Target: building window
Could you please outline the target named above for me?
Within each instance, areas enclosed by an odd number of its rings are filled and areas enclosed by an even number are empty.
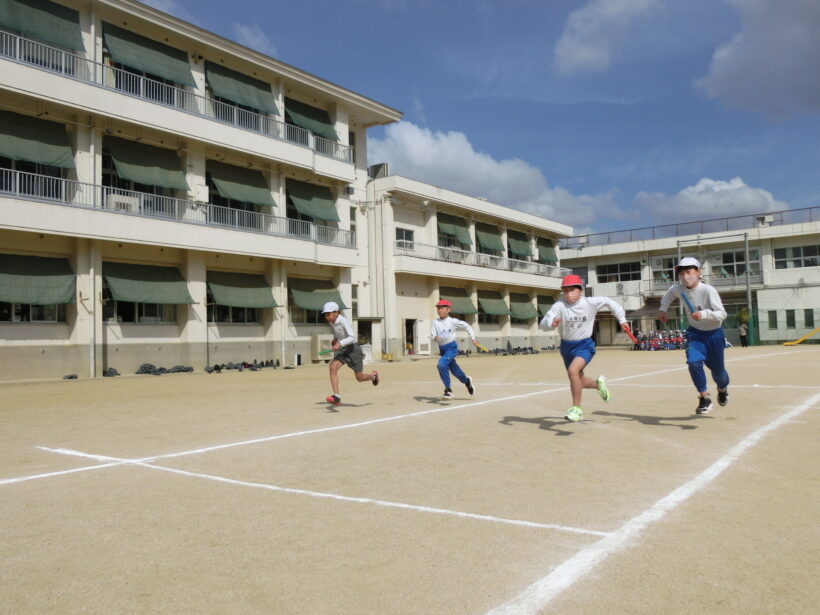
[[[660,258],[652,258],[652,269],[653,281],[657,283],[667,284],[671,284],[676,281],[675,268],[677,261],[677,257],[664,257]]]
[[[59,167],[18,160],[14,160],[0,156],[0,192],[7,192],[29,196],[50,199],[63,200],[65,187],[62,178],[63,169]],[[2,170],[16,171],[19,173],[7,173]]]
[[[349,223],[351,233],[356,234],[356,220],[357,208],[352,206],[350,208],[350,225]]]
[[[771,309],[768,313],[768,327],[770,330],[774,330],[778,328],[778,320],[777,311]]]
[[[208,307],[208,321],[212,323],[229,324],[257,324],[261,323],[261,310],[254,308],[231,307],[223,305],[215,304],[212,293],[208,289],[207,293]]]
[[[288,311],[291,324],[309,325],[326,324],[326,322],[320,311],[301,308],[296,305],[290,289],[288,289]]]
[[[775,269],[789,269],[796,268],[820,266],[820,245],[813,245],[809,246],[800,246],[788,248],[778,248],[774,250]]]
[[[641,279],[641,265],[638,261],[634,262],[605,265],[600,265],[596,267],[596,272],[599,283],[617,282],[621,282]]]
[[[746,262],[745,251],[730,251],[708,256],[711,265],[713,278],[718,279],[738,278],[745,275],[746,271]],[[759,250],[750,250],[748,267],[750,276],[759,275],[761,270]]]
[[[351,287],[351,318],[355,320],[358,318],[358,285],[354,284]]]
[[[792,309],[785,311],[786,317],[786,328],[791,329],[796,328],[796,311]]]
[[[211,222],[227,226],[259,230],[263,228],[263,219],[259,212],[260,206],[254,203],[228,198],[221,195],[212,179],[210,172],[206,172],[206,176],[209,198],[209,204],[224,208],[220,210],[215,209],[209,212]]]
[[[398,227],[396,229],[396,244],[399,249],[408,250],[414,250],[414,231],[410,229],[406,229]]]
[[[479,304],[478,320],[479,324],[500,324],[500,315],[489,314],[485,313]]]
[[[183,101],[178,95],[178,84],[174,82],[152,74],[139,71],[127,66],[113,62],[107,59],[114,70],[114,85],[115,89],[164,104],[172,106],[182,106]]]
[[[106,282],[104,282],[102,291],[103,305],[103,321],[111,323],[160,324],[175,324],[177,320],[177,306],[172,304],[160,304],[119,301],[114,299]]]
[[[0,323],[53,323],[66,322],[66,304],[48,305],[42,305],[0,302]]]
[[[804,309],[804,324],[805,328],[812,329],[815,327],[814,310],[812,309]]]

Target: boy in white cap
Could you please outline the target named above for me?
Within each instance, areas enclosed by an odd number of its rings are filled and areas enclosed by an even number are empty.
[[[338,372],[344,363],[354,371],[357,381],[362,382],[370,381],[375,386],[379,384],[379,376],[377,371],[373,371],[368,374],[363,373],[363,353],[360,346],[356,341],[350,322],[340,313],[339,305],[333,301],[324,303],[322,311],[323,315],[333,331],[334,338],[332,342],[332,348],[335,354],[329,365],[330,379],[333,393],[326,398],[327,402],[336,405],[341,403]]]
[[[674,299],[679,297],[685,306],[689,326],[687,330],[688,346],[686,353],[690,376],[699,394],[696,414],[708,413],[713,407],[709,396],[704,364],[709,368],[718,391],[717,400],[722,407],[728,403],[729,376],[725,368],[724,361],[725,338],[722,325],[727,315],[717,290],[713,287],[700,281],[700,262],[694,257],[683,257],[675,268],[679,283],[672,286],[661,300],[659,310],[659,320],[664,324],[667,319],[666,312]]]
[[[431,336],[439,345],[440,351],[440,358],[437,365],[440,377],[445,387],[443,396],[448,399],[453,397],[450,374],[454,376],[465,385],[470,395],[474,394],[475,390],[472,379],[465,374],[455,360],[458,353],[458,346],[455,340],[455,333],[457,329],[465,330],[475,346],[476,340],[474,331],[470,325],[464,321],[449,316],[453,304],[448,299],[442,299],[435,304],[438,318],[433,320]]]
[[[600,309],[607,307],[616,318],[624,331],[629,331],[623,307],[615,301],[606,297],[583,297],[583,281],[579,275],[570,275],[563,278],[561,287],[562,298],[553,305],[540,322],[540,327],[546,331],[557,328],[561,339],[560,352],[564,362],[570,384],[573,405],[567,412],[564,418],[574,422],[580,421],[582,417],[581,401],[583,389],[597,389],[603,401],[609,401],[610,394],[606,386],[606,379],[602,374],[595,382],[584,374],[584,369],[590,362],[596,352],[595,344],[592,338],[595,316]]]

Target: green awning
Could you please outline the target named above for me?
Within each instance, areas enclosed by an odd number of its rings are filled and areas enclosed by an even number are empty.
[[[66,133],[65,126],[61,124],[7,111],[0,111],[0,156],[18,160],[65,168],[75,168],[72,150]]]
[[[506,249],[503,242],[500,234],[497,228],[489,225],[477,224],[476,227],[476,235],[479,245],[485,249],[504,253]]]
[[[510,315],[511,312],[498,291],[478,291],[478,301],[483,312],[492,315]]]
[[[335,287],[332,282],[325,280],[302,279],[296,278],[288,278],[288,286],[294,302],[296,306],[307,310],[320,311],[326,302],[333,301],[337,303],[342,310],[346,308],[337,289]]]
[[[508,231],[508,240],[509,250],[513,255],[526,258],[532,255],[529,242],[525,235],[512,231]]]
[[[51,44],[68,50],[84,50],[81,34],[79,12],[62,5],[45,0],[0,0],[0,25],[20,34],[24,37]]]
[[[301,214],[327,221],[340,221],[335,202],[329,188],[294,180],[287,180],[286,189],[287,197]]]
[[[453,304],[452,311],[455,314],[461,315],[474,314],[478,313],[478,309],[472,303],[466,290],[461,288],[441,287],[439,291],[440,298],[449,300]]]
[[[103,27],[103,35],[105,44],[114,62],[144,73],[158,76],[175,83],[195,88],[196,84],[192,76],[188,56],[186,52],[104,22]]]
[[[450,222],[443,220],[440,215],[437,220],[437,224],[438,228],[441,233],[446,235],[455,236],[455,232],[454,225]]]
[[[526,320],[538,317],[538,311],[528,296],[523,294],[518,294],[510,293],[510,310],[513,317],[519,319]]]
[[[272,196],[270,187],[261,171],[230,165],[210,160],[206,162],[206,167],[217,190],[222,197],[265,206],[276,207],[275,201]]]
[[[168,267],[109,262],[103,262],[103,275],[114,299],[120,301],[160,304],[195,304],[188,290],[187,285],[180,272],[176,267]]]
[[[438,214],[437,219],[439,229],[442,233],[456,237],[457,241],[464,246],[470,246],[472,243],[466,221],[464,219],[446,214]]]
[[[555,302],[554,298],[546,296],[539,295],[537,296],[538,310],[542,316],[546,314]]]
[[[103,147],[112,157],[118,176],[137,183],[187,191],[189,188],[179,159],[175,151],[156,147],[133,141],[129,141],[113,137],[104,137]]]
[[[212,271],[207,271],[207,284],[215,303],[219,305],[242,308],[267,308],[278,307],[273,297],[271,286],[267,283],[263,275]]]
[[[305,129],[318,136],[335,141],[339,140],[329,116],[327,112],[323,110],[290,98],[285,97],[285,113],[295,125]]]
[[[26,304],[45,305],[75,303],[75,285],[76,277],[67,259],[9,254],[0,254],[0,301]]]
[[[539,260],[545,263],[557,263],[558,261],[554,246],[552,241],[547,239],[539,238],[537,244],[539,256]]]
[[[206,80],[215,96],[232,102],[241,105],[262,111],[274,115],[280,115],[271,89],[269,84],[214,63],[205,61],[205,68]]]

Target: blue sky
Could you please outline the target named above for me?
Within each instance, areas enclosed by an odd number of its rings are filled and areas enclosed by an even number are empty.
[[[563,222],[584,233],[820,205],[820,2],[814,0],[307,0],[283,2],[275,0],[149,0],[148,4],[404,112],[401,123],[369,131],[369,163],[389,161],[391,172]]]

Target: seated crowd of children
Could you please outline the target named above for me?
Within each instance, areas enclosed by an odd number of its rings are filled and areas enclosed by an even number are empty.
[[[633,346],[633,350],[641,350],[652,351],[667,350],[686,349],[688,344],[687,339],[687,334],[685,330],[658,330],[645,334],[639,331],[635,331],[635,336],[638,341]]]

